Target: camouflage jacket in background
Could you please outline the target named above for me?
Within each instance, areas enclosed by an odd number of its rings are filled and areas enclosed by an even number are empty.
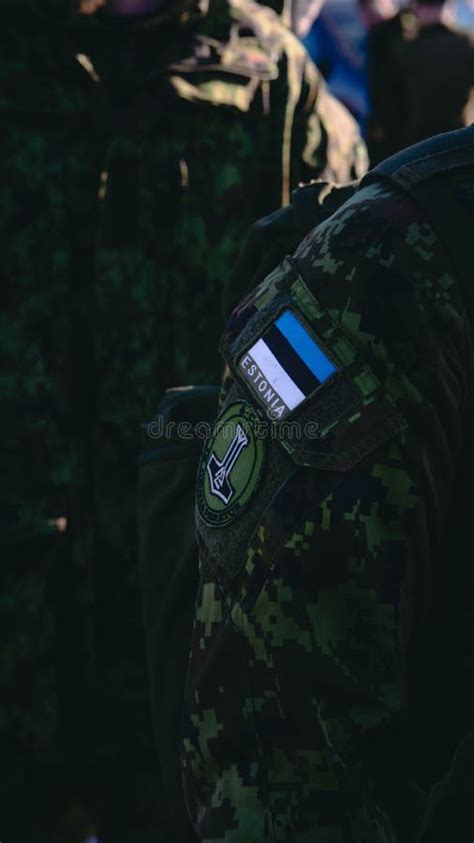
[[[108,322],[100,379],[107,379],[103,413],[129,426],[138,416],[153,412],[157,394],[165,387],[182,383],[203,383],[219,379],[214,352],[221,330],[220,303],[231,267],[251,222],[289,200],[290,189],[325,170],[337,182],[364,175],[368,161],[355,123],[346,110],[329,95],[315,66],[276,12],[249,0],[214,0],[206,14],[179,27],[170,15],[139,23],[104,20],[94,26],[88,20],[77,40],[91,56],[112,101],[114,122],[103,175],[102,212],[97,259],[100,311]],[[116,319],[107,320],[113,296]]]
[[[76,59],[66,31],[66,3],[40,3],[40,12],[33,3],[0,3],[0,265],[1,271],[0,342],[2,349],[0,416],[1,420],[2,480],[1,488],[2,548],[0,616],[1,631],[0,748],[7,775],[2,776],[0,799],[5,836],[10,840],[35,839],[42,843],[48,827],[50,840],[67,796],[78,792],[74,778],[83,779],[91,758],[90,737],[95,727],[91,716],[92,634],[90,613],[94,548],[94,498],[93,494],[95,409],[94,357],[95,243],[98,221],[97,193],[105,147],[101,117],[105,111],[98,84]]]
[[[220,345],[230,372],[223,389],[220,416],[202,457],[197,482],[197,511],[201,580],[195,616],[182,753],[187,800],[198,838],[207,843],[327,843],[414,843],[431,786],[448,770],[455,747],[472,728],[472,567],[469,561],[472,512],[472,311],[466,310],[468,268],[460,276],[443,241],[412,200],[380,182],[367,183],[333,215],[310,233],[291,258],[284,261],[234,310]],[[471,171],[453,176],[448,188],[469,228],[473,216]],[[438,840],[435,823],[422,840]]]
[[[60,782],[67,793],[98,789],[104,804],[121,804],[108,814],[124,837],[139,825],[147,833],[141,807],[147,799],[133,798],[131,779],[142,769],[144,784],[136,785],[138,793],[155,791],[141,623],[136,574],[135,481],[139,422],[151,414],[163,389],[182,380],[200,382],[220,376],[213,351],[220,331],[220,295],[244,233],[255,218],[279,204],[291,185],[325,167],[326,159],[341,177],[364,168],[364,152],[351,117],[327,96],[316,71],[275,13],[256,6],[220,4],[218,11],[183,29],[171,15],[138,24],[87,20],[66,24],[69,3],[1,1],[0,118],[2,318],[2,443],[6,453],[2,498],[5,546],[0,614],[3,623],[0,740],[11,771],[5,799],[15,813],[9,792],[19,793],[26,764],[34,772],[28,802],[36,795],[40,812],[49,809]],[[141,819],[124,817],[136,807]]]

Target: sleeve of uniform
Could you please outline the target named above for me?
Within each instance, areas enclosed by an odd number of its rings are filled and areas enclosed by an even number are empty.
[[[357,182],[341,185],[321,180],[315,180],[292,191],[291,204],[282,208],[259,220],[252,225],[242,246],[239,256],[233,266],[223,297],[224,316],[228,317],[234,308],[247,292],[259,284],[284,258],[287,254],[293,253],[301,241],[317,225],[328,217],[353,195],[357,187]]]
[[[230,843],[287,843],[406,843],[414,838],[424,807],[423,795],[412,782],[408,744],[412,673],[416,670],[416,633],[424,617],[430,553],[438,539],[450,492],[469,369],[463,310],[458,289],[437,237],[409,203],[374,186],[361,190],[354,199],[309,235],[291,260],[278,269],[233,313],[222,348],[236,381],[223,402],[220,427],[205,450],[198,479],[198,530],[201,547],[201,576],[188,681],[183,752],[183,773],[190,811],[200,840]],[[259,416],[266,399],[277,413],[278,399],[260,387],[269,370],[263,357],[258,381],[248,360],[274,341],[272,314],[281,314],[281,305],[308,327],[307,333],[337,364],[338,372],[292,411],[293,433],[274,424],[254,436],[244,421]],[[297,361],[290,366],[272,345],[285,375],[296,373]]]

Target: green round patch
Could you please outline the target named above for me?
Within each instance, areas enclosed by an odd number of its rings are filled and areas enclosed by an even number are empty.
[[[212,436],[203,451],[197,477],[197,502],[200,514],[208,525],[218,527],[225,526],[239,516],[258,488],[263,468],[265,452],[265,441],[261,434],[263,422],[249,403],[242,400],[230,404],[216,423]]]

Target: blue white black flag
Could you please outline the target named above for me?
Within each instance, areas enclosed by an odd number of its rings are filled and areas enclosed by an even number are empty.
[[[275,419],[282,419],[296,408],[338,371],[336,366],[293,312],[287,309],[283,311],[279,317],[255,344],[251,346],[239,361],[239,368],[252,390],[266,409],[269,416]]]

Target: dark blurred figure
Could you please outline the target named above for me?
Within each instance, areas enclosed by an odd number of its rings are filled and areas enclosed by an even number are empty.
[[[356,118],[363,132],[368,114],[368,99],[365,61],[366,29],[362,20],[358,14],[357,1],[326,3],[304,39],[305,46],[323,74],[331,93],[344,103]]]
[[[358,5],[361,18],[366,30],[371,31],[375,27],[380,27],[385,24],[385,29],[389,29],[388,22],[396,18],[399,10],[396,0],[358,0]]]
[[[402,108],[399,91],[400,80],[392,68],[392,61],[390,57],[401,39],[404,30],[413,31],[414,14],[408,6],[398,10],[391,0],[386,4],[377,0],[358,0],[359,14],[367,34],[365,43],[368,108],[368,118],[366,128],[366,137],[371,165],[389,156],[393,148],[392,138],[400,131],[400,112]]]
[[[373,40],[372,35],[375,27],[379,33],[389,34],[393,28],[390,21],[396,17],[398,12],[398,3],[394,0],[349,0],[345,2],[335,1],[325,3],[308,33],[303,31],[305,46],[323,74],[331,93],[344,103],[356,118],[365,137],[369,115],[369,98],[367,64],[368,42]],[[304,10],[304,0],[299,0]],[[394,29],[399,32],[398,22]]]
[[[164,388],[183,379],[201,381],[218,376],[213,349],[220,330],[220,300],[229,267],[252,220],[288,198],[291,186],[326,169],[340,179],[364,173],[366,154],[351,116],[327,93],[317,71],[277,13],[246,0],[213,3],[207,13],[191,1],[115,3],[119,17],[93,15],[104,2],[99,0],[1,0],[0,117],[0,177],[2,297],[1,343],[4,356],[1,409],[4,468],[1,495],[4,545],[2,557],[0,723],[2,839],[9,843],[65,843],[78,823],[85,836],[94,817],[100,843],[147,843],[152,840],[183,840],[176,825],[167,826],[159,811],[167,808],[157,773],[149,711],[138,578],[135,521],[136,458],[139,421],[151,414]]]
[[[474,118],[474,103],[472,90],[474,85],[474,53],[472,39],[466,34],[454,31],[449,24],[445,0],[416,0],[403,8],[392,19],[375,25],[370,34],[368,44],[368,63],[371,117],[368,139],[370,162],[376,163],[394,152],[435,134],[469,125]],[[370,0],[359,0],[362,11],[370,6]]]
[[[0,791],[1,838],[11,843],[80,843],[96,829],[102,842],[128,840],[155,841],[162,822],[156,812],[158,784],[145,677],[145,653],[134,565],[134,460],[129,458],[117,495],[121,503],[115,511],[114,475],[105,482],[102,472],[110,466],[101,456],[110,443],[108,419],[100,420],[98,362],[109,324],[118,319],[110,291],[101,287],[96,260],[100,221],[100,191],[110,132],[110,117],[104,90],[90,61],[78,52],[73,21],[89,22],[102,2],[91,0],[80,5],[64,0],[2,0],[1,9],[0,108],[0,179],[2,300],[1,341],[3,357],[1,406],[2,476],[1,495],[2,537],[0,723],[1,784]],[[120,555],[122,511],[128,512],[126,550]]]
[[[1,407],[2,477],[0,507],[2,517],[0,727],[1,784],[0,791],[1,838],[9,843],[51,843],[56,824],[70,814],[70,799],[87,800],[93,777],[91,730],[93,698],[91,608],[94,531],[93,447],[95,404],[93,328],[94,308],[94,248],[98,219],[97,194],[105,148],[102,90],[92,69],[77,60],[68,25],[80,6],[66,0],[3,0],[0,6],[0,220],[2,388]],[[101,2],[84,2],[83,12],[94,12]],[[81,829],[89,827],[84,808],[79,808]]]

